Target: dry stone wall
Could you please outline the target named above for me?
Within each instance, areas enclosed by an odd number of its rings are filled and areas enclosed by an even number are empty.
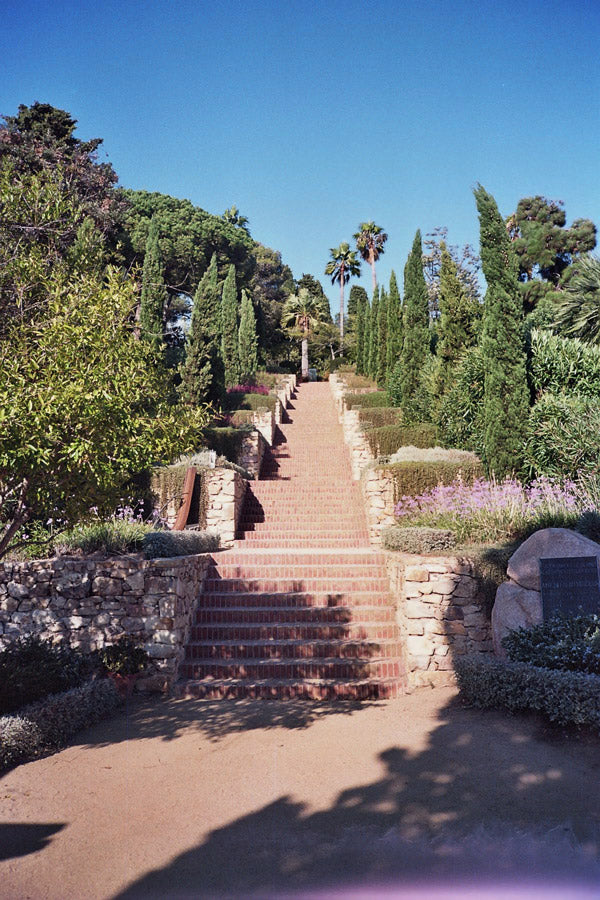
[[[407,665],[409,686],[414,687],[426,685],[440,686],[454,683],[454,659],[466,653],[490,653],[492,649],[491,629],[481,585],[472,562],[454,557],[433,557],[387,552],[386,556],[391,588],[396,601],[396,613]]]
[[[381,533],[383,529],[396,523],[394,512],[395,503],[394,480],[390,471],[376,466],[369,466],[363,470],[361,477],[361,485],[367,518],[370,539],[371,543],[377,545],[381,544]]]
[[[206,530],[220,535],[222,547],[230,547],[233,543],[238,522],[240,516],[248,482],[235,470],[224,468],[210,470],[207,485],[208,502],[206,517]]]
[[[101,559],[72,557],[0,564],[0,645],[4,646],[24,635],[35,635],[55,641],[66,641],[72,646],[92,650],[111,644],[126,634],[135,636],[144,646],[152,660],[151,672],[140,682],[143,689],[166,689],[176,679],[179,664],[183,657],[195,607],[211,557],[203,555],[151,560],[132,555],[117,558]]]
[[[242,441],[238,463],[243,468],[247,470],[254,478],[258,478],[267,444],[266,440],[260,431],[256,427],[246,435]]]

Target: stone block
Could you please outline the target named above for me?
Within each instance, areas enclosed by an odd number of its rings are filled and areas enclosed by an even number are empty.
[[[404,611],[407,618],[411,619],[430,618],[435,616],[435,609],[433,605],[421,602],[421,600],[407,599],[405,605]]]
[[[433,652],[433,648],[429,637],[425,636],[419,636],[409,635],[406,639],[406,648],[408,653],[412,656],[429,657]]]
[[[492,611],[491,622],[494,651],[498,656],[505,658],[507,653],[502,646],[502,639],[512,630],[541,623],[543,619],[541,593],[534,590],[528,590],[515,583],[508,581],[499,586]],[[564,529],[545,529],[551,531]]]
[[[406,581],[419,582],[427,582],[429,579],[429,573],[424,567],[416,566],[407,566],[405,570],[405,577]]]
[[[96,576],[92,582],[92,590],[94,594],[101,596],[115,596],[122,593],[123,589],[123,582],[119,579],[103,576]]]
[[[456,587],[457,581],[456,582],[457,576],[448,575],[448,576],[431,580],[432,591],[433,591],[442,595],[449,595],[453,593]]]
[[[12,581],[8,583],[7,588],[8,595],[14,599],[18,600],[22,600],[29,597],[29,592],[28,588],[24,585],[17,582]]]

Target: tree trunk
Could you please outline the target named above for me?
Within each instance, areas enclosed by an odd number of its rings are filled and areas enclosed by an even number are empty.
[[[343,349],[344,327],[344,271],[342,270],[340,274],[340,355],[343,356]]]
[[[372,289],[374,294],[377,284],[376,277],[375,262],[373,250],[371,249],[369,252],[369,263],[371,267],[372,271]]]
[[[306,337],[302,339],[301,348],[301,373],[303,379],[308,379],[308,370],[309,366],[308,353],[308,340]]]

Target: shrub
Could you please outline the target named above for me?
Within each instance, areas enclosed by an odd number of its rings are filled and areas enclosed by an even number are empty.
[[[399,448],[409,446],[421,449],[435,447],[437,439],[437,431],[434,425],[425,423],[411,426],[393,425],[387,425],[377,428],[367,429],[365,433],[372,453],[375,457],[384,456],[389,456],[395,453]]]
[[[252,425],[255,411],[247,409],[248,410],[236,410],[227,416],[228,421],[232,426],[237,427],[247,425]]]
[[[394,490],[395,500],[403,499],[408,496],[417,496],[441,484],[446,485],[451,484],[461,477],[464,482],[470,483],[483,474],[481,463],[475,459],[467,462],[416,460],[407,460],[399,462],[392,462],[380,467],[391,473],[394,483]],[[434,524],[429,522],[420,524]]]
[[[369,428],[379,428],[388,425],[396,425],[400,423],[402,418],[402,414],[400,409],[391,407],[359,408],[358,413],[359,422],[365,430]]]
[[[80,684],[89,677],[93,667],[91,657],[71,648],[67,643],[54,644],[35,636],[29,636],[9,645],[0,652],[0,714],[10,712],[50,694],[65,690]]]
[[[573,393],[588,397],[600,398],[600,347],[584,343],[580,339],[559,337],[547,331],[533,330],[531,334],[531,350],[529,364],[530,381],[536,394],[547,392],[558,394],[562,392]]]
[[[210,553],[220,548],[220,535],[211,532],[186,530],[182,531],[164,531],[151,531],[145,536],[143,544],[143,551],[146,558],[151,559]]]
[[[575,395],[545,393],[530,411],[524,454],[526,471],[532,475],[556,477],[567,477],[577,473],[597,473],[600,467],[600,400]]]
[[[123,702],[112,680],[101,678],[64,692],[51,695],[43,701],[27,706],[20,710],[18,716],[5,716],[0,719],[0,770],[38,757],[65,744],[77,731],[94,724],[113,714]]]
[[[216,452],[218,456],[223,456],[233,463],[237,463],[240,455],[242,444],[247,434],[251,431],[251,427],[245,426],[239,428],[228,426],[223,427],[213,427],[204,429],[203,434],[209,448]]]
[[[512,711],[529,710],[540,712],[553,722],[562,725],[574,724],[600,728],[600,676],[535,667],[522,662],[505,662],[489,657],[464,657],[455,658],[454,664],[458,685],[462,698],[471,705],[480,708],[504,708]]]
[[[419,525],[452,529],[461,542],[475,541],[479,542],[523,538],[540,528],[552,526],[573,526],[589,502],[586,492],[571,482],[563,483],[542,479],[525,486],[510,478],[500,482],[478,478],[466,484],[464,480],[441,484],[429,488],[419,495],[404,495],[398,503],[394,512],[404,524]]]
[[[343,377],[344,383],[349,390],[356,389],[354,390],[369,388],[376,389],[376,382],[369,377],[352,372],[344,373],[340,372]]]
[[[453,385],[441,399],[436,419],[438,425],[441,443],[446,447],[454,447],[475,452],[480,458],[484,459],[484,433],[483,412],[484,390],[484,372],[483,357],[478,346],[467,352],[452,375]]]
[[[130,635],[126,635],[113,644],[108,645],[97,651],[97,657],[106,672],[122,675],[132,675],[140,673],[147,667],[150,658],[146,650],[141,646],[137,640]]]
[[[390,405],[388,394],[384,391],[374,391],[366,393],[360,394],[349,393],[344,395],[344,401],[347,409],[352,409],[358,407],[366,408],[381,407],[389,407]]]
[[[525,662],[538,667],[581,672],[600,675],[600,615],[578,615],[567,617],[555,616],[547,621],[529,628],[520,628],[509,633],[501,642],[511,661]]]
[[[248,409],[252,410],[265,409],[274,410],[277,402],[277,397],[273,394],[251,393],[235,393],[227,395],[226,409],[230,411],[241,409]]]
[[[121,519],[113,518],[109,520],[82,524],[56,538],[54,544],[55,552],[62,555],[76,553],[88,554],[95,553],[103,553],[109,555],[119,555],[133,553],[141,551],[145,535],[152,530],[153,526],[142,522],[129,522]]]
[[[457,542],[456,536],[452,530],[426,527],[407,527],[391,526],[382,530],[381,536],[383,549],[416,554],[447,550],[455,546]]]

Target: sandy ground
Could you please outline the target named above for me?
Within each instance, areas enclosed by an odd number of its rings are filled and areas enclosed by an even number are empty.
[[[271,702],[136,701],[124,715],[80,734],[74,745],[53,756],[15,769],[0,780],[0,896],[3,900],[226,896],[483,897],[518,896],[528,896],[561,897],[600,897],[600,739],[549,729],[537,719],[463,709],[451,689],[422,689],[395,702],[357,705]]]

